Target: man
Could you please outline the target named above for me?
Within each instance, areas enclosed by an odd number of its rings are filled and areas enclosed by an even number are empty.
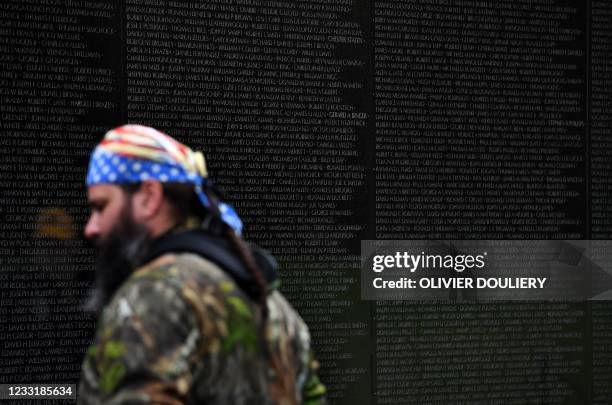
[[[232,207],[223,202],[207,176],[203,156],[155,129],[134,125],[126,125],[110,131],[92,154],[87,178],[88,196],[92,211],[83,233],[100,249],[96,288],[88,304],[102,313],[95,339],[84,360],[78,396],[78,404],[271,404],[324,403],[325,389],[316,376],[317,364],[310,352],[308,329],[296,312],[275,289],[276,262],[263,251],[244,242],[240,236],[242,224]]]

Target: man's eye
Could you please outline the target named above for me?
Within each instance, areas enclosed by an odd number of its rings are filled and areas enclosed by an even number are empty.
[[[90,204],[90,208],[91,212],[101,212],[104,208],[105,205],[103,204]]]

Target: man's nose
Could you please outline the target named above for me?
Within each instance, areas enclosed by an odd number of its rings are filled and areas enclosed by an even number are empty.
[[[85,238],[90,239],[94,239],[98,236],[100,231],[99,228],[97,219],[95,214],[91,214],[89,218],[84,229],[84,234]]]

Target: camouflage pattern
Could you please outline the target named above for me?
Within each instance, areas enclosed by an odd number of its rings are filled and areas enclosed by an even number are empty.
[[[78,396],[78,404],[310,404],[325,404],[325,389],[316,376],[317,363],[311,356],[308,328],[279,292],[273,291],[268,298],[269,316],[264,330],[259,307],[217,266],[193,253],[163,255],[137,271],[122,285],[105,309],[100,321],[95,340],[85,356]]]

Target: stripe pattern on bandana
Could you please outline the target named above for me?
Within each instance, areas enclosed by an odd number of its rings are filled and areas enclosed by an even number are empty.
[[[123,184],[136,183],[148,180],[156,180],[161,182],[190,183],[194,185],[194,190],[205,208],[211,208],[212,203],[202,190],[207,181],[207,172],[204,158],[201,152],[196,152],[165,134],[152,128],[139,125],[125,125],[108,132],[101,143],[94,150],[91,157],[86,182],[87,186],[92,186],[98,184]],[[219,201],[218,207],[222,220],[240,235],[242,231],[242,222],[231,205]]]

